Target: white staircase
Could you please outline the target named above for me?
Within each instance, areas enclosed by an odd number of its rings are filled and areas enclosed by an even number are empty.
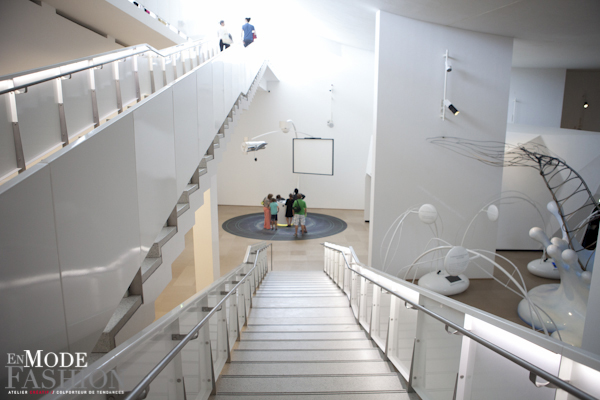
[[[410,399],[395,369],[357,322],[349,306],[348,299],[337,286],[322,271],[275,271],[268,274],[254,297],[247,327],[231,353],[231,362],[226,365],[217,382],[217,394],[211,397],[216,400],[237,399],[293,399],[299,398],[324,399]]]

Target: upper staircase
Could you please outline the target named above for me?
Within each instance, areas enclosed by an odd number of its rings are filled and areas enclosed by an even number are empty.
[[[254,297],[247,327],[241,334],[241,340],[234,345],[230,363],[226,364],[217,382],[216,395],[210,397],[215,400],[249,399],[268,399],[277,400],[302,398],[321,399],[411,399],[401,381],[397,371],[357,322],[342,291],[321,271],[271,271],[265,278]]]
[[[0,78],[0,255],[0,302],[14,305],[0,311],[0,318],[7,328],[2,332],[1,353],[21,353],[23,349],[37,349],[48,352],[98,352],[92,360],[113,349],[154,320],[154,301],[171,279],[171,264],[183,249],[185,233],[194,225],[194,213],[203,203],[203,194],[208,188],[233,127],[252,100],[267,67],[259,46],[234,46],[221,53],[215,41],[190,41],[183,45],[159,51],[148,45],[140,45]]]

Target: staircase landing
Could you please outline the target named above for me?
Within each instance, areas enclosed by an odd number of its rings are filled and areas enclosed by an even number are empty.
[[[400,380],[397,372],[357,323],[341,290],[322,271],[276,271],[268,274],[254,298],[247,328],[242,334],[231,355],[231,363],[226,365],[217,382],[217,395],[210,397],[215,400],[294,399],[373,399],[377,400],[400,399],[419,399],[413,394],[409,395]]]

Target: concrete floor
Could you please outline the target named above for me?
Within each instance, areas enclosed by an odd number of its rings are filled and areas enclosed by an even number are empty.
[[[311,211],[334,216],[343,220],[348,224],[348,228],[342,233],[325,238],[310,240],[273,242],[273,262],[274,270],[295,270],[299,271],[314,270],[323,270],[323,248],[319,244],[326,241],[346,246],[352,246],[361,261],[366,262],[368,250],[368,238],[369,224],[364,221],[363,210],[308,209]],[[520,298],[493,280],[489,279],[472,280],[469,290],[452,298],[516,323],[523,324],[519,318],[516,311]],[[191,232],[186,235],[186,249],[175,262],[172,267],[173,279],[155,302],[156,318],[160,317],[203,288],[196,285]],[[232,235],[219,228],[221,275],[226,274],[241,263],[248,245],[258,241]],[[528,289],[543,284],[560,282],[534,276],[525,269],[528,262],[539,257],[541,252],[505,251],[499,253],[513,261],[521,271]],[[232,217],[263,211],[261,207],[219,206],[219,226]],[[509,280],[496,272],[495,276],[505,282]]]

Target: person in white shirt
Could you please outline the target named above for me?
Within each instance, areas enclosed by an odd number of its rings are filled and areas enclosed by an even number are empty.
[[[221,20],[220,23],[220,27],[218,31],[218,35],[220,48],[221,51],[228,48],[233,42],[231,34],[228,31],[223,20]]]

